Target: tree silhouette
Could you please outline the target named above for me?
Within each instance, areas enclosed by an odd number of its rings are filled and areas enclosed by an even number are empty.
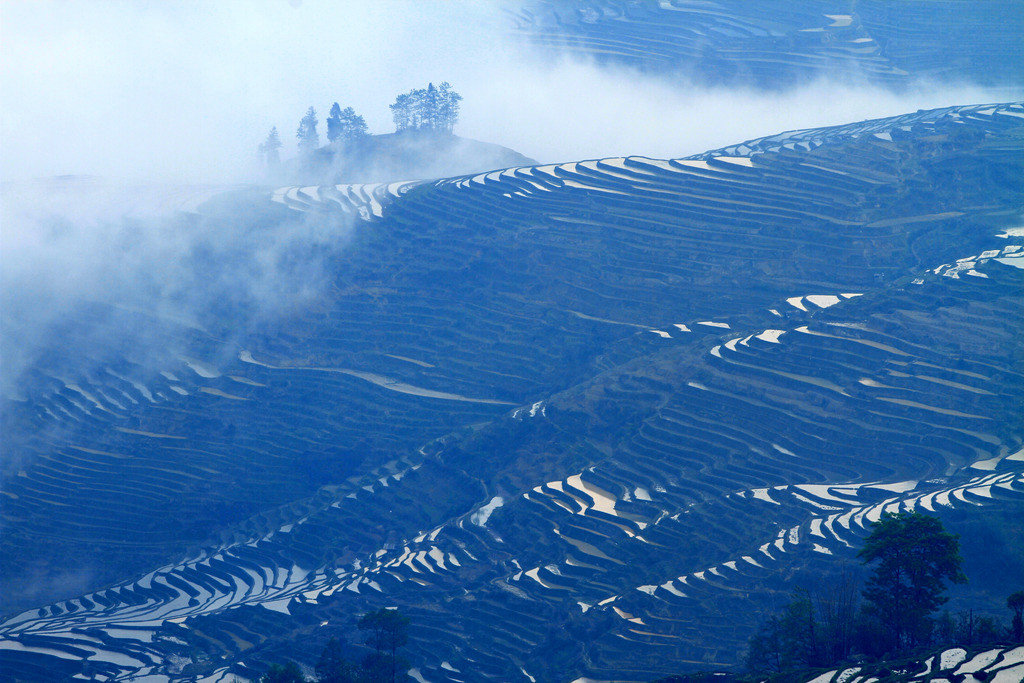
[[[355,683],[358,679],[358,667],[345,657],[345,643],[332,637],[325,647],[315,668],[318,683]]]
[[[275,125],[270,131],[266,139],[259,147],[259,151],[261,158],[268,167],[277,167],[280,163],[280,156],[279,151],[282,145]]]
[[[293,662],[289,662],[284,665],[273,664],[265,675],[259,679],[259,683],[306,683],[306,681],[297,665]]]
[[[365,614],[358,623],[359,629],[368,631],[367,644],[374,648],[375,652],[367,656],[362,664],[365,676],[374,683],[388,681],[395,682],[406,679],[405,672],[408,664],[397,653],[397,649],[408,641],[408,630],[409,620],[396,609],[381,609]]]
[[[1024,641],[1024,591],[1019,591],[1010,595],[1007,600],[1007,607],[1014,611],[1014,616],[1012,620],[1012,632],[1015,642],[1020,642]]]
[[[397,96],[395,102],[390,107],[397,132],[405,130],[431,130],[451,133],[457,122],[460,108],[459,103],[463,98],[453,90],[449,83],[444,82],[435,87],[431,82],[426,89],[415,89]]]
[[[942,596],[946,581],[957,583],[967,581],[962,571],[958,537],[945,532],[939,519],[914,512],[906,513],[884,513],[879,521],[872,525],[872,531],[858,555],[867,564],[877,562],[863,592],[871,611],[878,616],[890,635],[892,646],[896,649],[926,641],[931,625],[931,614],[948,599]]]
[[[329,112],[329,116],[326,120],[327,124],[327,139],[332,143],[339,140],[343,142],[352,142],[367,136],[367,128],[364,118],[356,113],[352,107],[340,108],[339,104],[335,102]]]
[[[301,155],[307,155],[319,148],[319,135],[316,129],[318,122],[315,110],[311,105],[306,114],[301,120],[296,135],[298,139],[298,147]]]

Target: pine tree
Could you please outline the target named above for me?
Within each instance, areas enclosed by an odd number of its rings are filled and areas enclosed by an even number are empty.
[[[338,103],[334,102],[330,110],[328,118],[326,119],[327,127],[327,138],[330,143],[335,142],[341,135],[342,122],[341,119],[341,109]]]
[[[438,88],[439,98],[439,118],[441,123],[440,127],[451,133],[458,119],[460,107],[459,103],[463,98],[453,90],[448,82],[442,82]]]
[[[316,129],[318,122],[314,107],[310,106],[306,114],[301,120],[296,136],[298,139],[298,147],[301,155],[308,155],[315,151],[319,148],[319,136]]]
[[[260,156],[266,166],[272,168],[277,167],[280,163],[280,156],[279,151],[282,145],[275,125],[270,131],[265,141],[259,145],[259,150]]]
[[[367,136],[368,132],[364,118],[356,113],[352,107],[342,108],[335,102],[330,111],[330,115],[327,120],[328,131],[327,136],[331,144],[337,141],[348,142],[355,142]]]
[[[942,596],[945,581],[960,583],[967,581],[962,571],[958,536],[945,532],[939,519],[914,512],[906,513],[884,513],[879,521],[872,525],[872,532],[858,555],[866,563],[877,563],[866,584],[863,594],[872,612],[878,616],[889,632],[892,646],[897,649],[922,642],[927,638],[931,625],[931,614],[949,599]]]
[[[397,96],[395,102],[390,106],[397,133],[406,130],[424,130],[445,131],[451,133],[458,119],[459,103],[463,98],[451,88],[450,83],[444,82],[437,86],[430,82],[426,89],[415,89]]]

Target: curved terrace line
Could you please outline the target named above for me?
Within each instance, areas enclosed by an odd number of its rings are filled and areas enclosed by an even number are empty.
[[[338,373],[352,376],[388,390],[422,397],[483,404],[513,406],[518,404],[511,402],[492,399],[467,397],[462,395],[432,390],[405,383],[379,374],[343,368],[333,368],[302,366],[291,367],[277,366],[255,360],[249,351],[241,351],[238,358],[243,362],[277,370],[307,370]]]

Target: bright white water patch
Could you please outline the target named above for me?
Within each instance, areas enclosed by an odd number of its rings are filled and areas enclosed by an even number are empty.
[[[230,375],[229,379],[239,383],[257,387],[265,387],[268,385],[243,377],[234,375]]]
[[[172,439],[185,439],[185,437],[145,431],[119,427],[115,427],[116,430],[124,433],[131,434],[153,438]]]
[[[239,359],[243,362],[254,364],[276,370],[287,371],[310,371],[336,373],[355,377],[390,391],[422,397],[454,401],[499,405],[516,405],[510,402],[494,399],[474,398],[451,393],[443,392],[408,384],[379,374],[342,368],[299,366],[275,366],[255,360],[250,351],[244,350],[239,353]]]
[[[691,160],[681,159],[676,162],[689,167],[705,170],[711,171],[715,170],[705,161],[701,160]]]
[[[674,324],[674,327],[678,328],[680,331],[685,332],[689,332],[691,331],[689,327],[688,327],[684,324],[676,323],[678,324]]]
[[[204,378],[209,379],[220,377],[222,374],[215,369],[199,361],[192,359],[182,357],[181,360],[198,375]]]
[[[853,20],[852,15],[839,15],[825,14],[824,17],[831,19],[833,23],[830,24],[829,27],[847,27],[851,25]]]
[[[998,664],[1001,666],[1015,665],[1017,664],[1024,663],[1024,646],[1020,647],[1017,647],[1010,651],[1004,652],[1003,657]]]
[[[943,652],[940,658],[939,669],[942,670],[948,669],[958,665],[966,658],[966,651],[961,648],[953,648]]]
[[[772,329],[767,329],[754,337],[756,338],[769,343],[780,343],[779,339],[785,332],[784,330]]]
[[[751,492],[754,498],[777,505],[781,504],[774,500],[769,496],[767,488],[761,488],[759,489],[752,489]]]
[[[996,671],[994,677],[990,679],[990,683],[1018,683],[1024,679],[1024,666],[1013,666],[1015,667],[1006,668]]]
[[[583,481],[580,474],[569,476],[566,481],[572,487],[590,496],[594,501],[593,509],[610,515],[617,516],[615,508],[616,498],[609,492]]]
[[[995,235],[996,237],[1006,239],[1010,237],[1020,237],[1024,236],[1024,226],[1019,227],[1009,228],[1004,232]]]
[[[714,160],[747,167],[753,167],[752,160],[748,157],[717,156],[719,157],[714,157]]]
[[[787,303],[796,308],[803,311],[809,310],[803,305],[802,301],[803,297],[801,296],[797,296],[786,299]]]
[[[216,396],[233,400],[246,401],[249,399],[222,391],[222,390],[214,388],[202,387],[198,391]]]
[[[671,338],[671,335],[667,332],[661,330],[651,329],[650,332],[655,334],[663,338]]]
[[[1002,264],[1010,266],[1021,269],[1024,269],[1024,258],[997,258],[995,260]]]
[[[136,381],[127,377],[118,374],[108,368],[106,372],[114,377],[130,384],[150,402],[156,402],[152,394],[147,387]]]
[[[846,669],[836,676],[835,683],[846,683],[852,679],[861,669],[858,667]]]
[[[503,505],[505,501],[501,496],[494,496],[487,504],[480,508],[471,515],[470,521],[474,524],[483,527],[493,512],[495,510]]]
[[[830,683],[836,672],[835,670],[821,674],[807,682],[809,683]]]
[[[897,482],[886,484],[882,484],[878,483],[874,484],[866,484],[865,487],[884,490],[895,493],[902,493],[910,491],[916,488],[919,482],[916,480],[910,480],[908,481]]]
[[[700,321],[696,324],[712,327],[727,329],[731,329],[729,324],[724,322],[704,321]]]
[[[838,296],[832,295],[806,295],[805,299],[816,306],[823,309],[839,303],[840,299]]]

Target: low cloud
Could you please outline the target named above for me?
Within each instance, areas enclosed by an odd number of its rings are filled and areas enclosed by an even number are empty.
[[[273,125],[278,127],[288,155],[294,154],[297,123],[310,104],[324,117],[333,101],[356,108],[376,134],[393,130],[388,105],[398,93],[447,79],[465,97],[459,134],[501,144],[545,162],[628,154],[677,156],[798,127],[829,125],[932,107],[1020,98],[1021,88],[995,91],[963,85],[920,84],[900,94],[854,81],[849,72],[775,94],[754,90],[696,87],[677,75],[664,77],[539,53],[510,34],[511,22],[500,4],[449,0],[442,3],[413,2],[223,1],[212,3],[70,3],[42,0],[0,4],[0,147],[0,180],[83,173],[123,178],[196,182],[259,181],[255,149]]]
[[[2,392],[9,398],[24,398],[21,374],[48,355],[67,358],[82,369],[105,362],[112,351],[121,354],[144,367],[174,357],[191,330],[226,341],[237,341],[299,311],[323,295],[330,282],[329,270],[344,248],[351,233],[351,219],[341,214],[318,216],[293,212],[243,190],[140,184],[125,185],[89,178],[66,178],[4,185],[0,190],[0,218],[4,227],[0,242],[0,323],[5,333],[0,353],[3,367]],[[225,190],[199,213],[182,212]],[[46,371],[60,371],[50,362]]]
[[[279,128],[286,158],[295,154],[295,128],[310,104],[324,117],[332,102],[355,107],[375,134],[393,130],[388,105],[398,93],[447,79],[464,98],[458,134],[506,146],[544,163],[623,155],[679,157],[790,129],[838,124],[934,107],[1021,98],[1022,89],[990,90],[966,84],[920,83],[896,92],[862,82],[849,73],[831,75],[781,92],[695,86],[678,74],[660,76],[535,51],[509,34],[510,23],[499,4],[449,0],[443,3],[291,1],[191,3],[75,2],[0,2],[0,171],[3,230],[0,244],[5,386],[52,338],[54,324],[84,301],[98,301],[201,327],[217,307],[234,305],[268,319],[315,298],[328,282],[329,258],[337,258],[350,226],[339,218],[257,213],[266,207],[243,195],[218,218],[184,218],[173,209],[205,191],[196,184],[263,182],[255,151],[272,125]],[[64,174],[87,174],[94,179],[30,180]],[[130,330],[145,347],[144,330]],[[237,221],[224,218],[226,211],[237,211]]]

